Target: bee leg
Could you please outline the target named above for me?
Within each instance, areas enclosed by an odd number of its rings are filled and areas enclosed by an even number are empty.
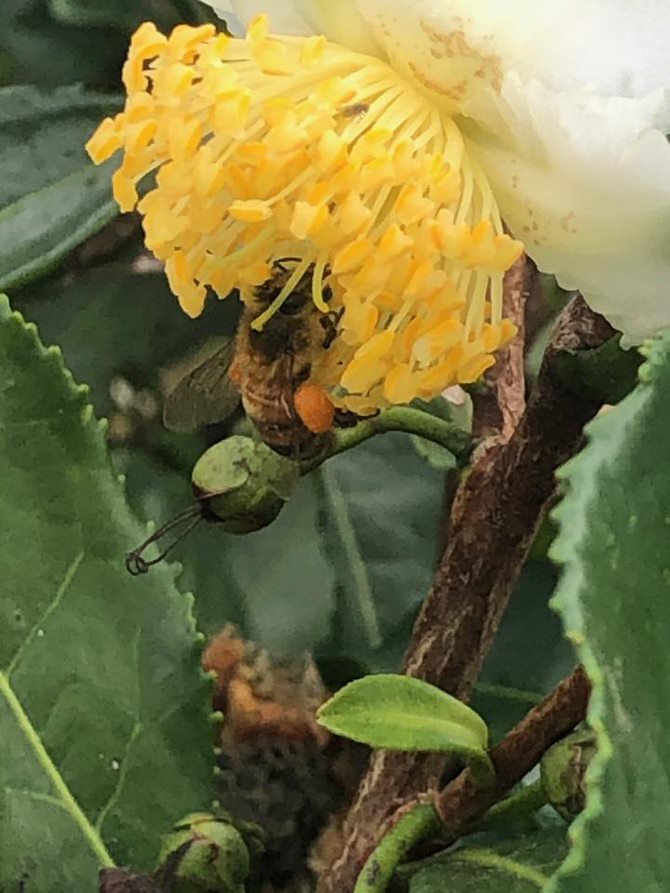
[[[353,427],[361,421],[366,419],[373,418],[379,415],[380,409],[364,416],[357,414],[352,411],[340,409],[336,409],[335,414],[334,423],[336,427],[345,428]]]
[[[338,327],[344,313],[344,306],[338,310],[333,310],[329,311],[320,318],[320,323],[325,333],[322,343],[322,347],[327,350],[331,347],[338,334]]]

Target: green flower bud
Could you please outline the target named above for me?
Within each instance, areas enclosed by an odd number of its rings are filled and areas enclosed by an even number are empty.
[[[298,464],[278,454],[264,444],[239,435],[234,435],[215,445],[204,453],[193,468],[192,483],[197,497],[203,501],[203,506],[221,525],[227,533],[243,534],[261,529],[272,522],[292,493],[299,478]]]
[[[558,742],[546,752],[541,762],[541,777],[544,788],[550,803],[563,818],[570,821],[584,808],[586,796],[584,778],[586,770],[597,750],[594,732],[580,729]]]
[[[249,854],[242,837],[232,824],[214,819],[210,814],[196,813],[186,817],[175,826],[175,831],[167,837],[160,854],[161,867],[156,875],[176,893],[244,893],[244,882],[248,874],[250,865]]]

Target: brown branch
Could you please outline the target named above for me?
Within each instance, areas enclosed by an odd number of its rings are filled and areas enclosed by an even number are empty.
[[[396,836],[395,832],[406,826],[408,817],[422,815],[418,828],[412,829],[431,836],[440,827],[439,837],[434,841],[442,851],[461,836],[476,829],[477,823],[491,807],[495,804],[537,764],[549,747],[561,739],[585,719],[590,691],[590,683],[582,667],[578,667],[566,678],[488,753],[496,772],[496,786],[484,789],[477,786],[470,770],[466,768],[440,792],[434,795],[425,794],[399,808],[385,823],[380,838],[381,844],[370,859],[374,859],[386,842]],[[423,856],[431,852],[429,841],[423,841]],[[406,841],[410,845],[420,842],[421,836]],[[363,869],[363,874],[372,867],[369,859]],[[428,813],[420,811],[428,806],[432,807]]]
[[[506,274],[503,295],[503,315],[517,326],[517,334],[513,341],[499,353],[496,363],[486,375],[487,391],[476,398],[474,408],[473,433],[476,438],[486,438],[479,453],[499,442],[509,441],[525,409],[524,346],[526,300],[534,286],[537,275],[536,267],[523,255]]]
[[[408,674],[427,680],[463,700],[467,700],[489,650],[538,527],[554,495],[556,469],[575,453],[581,442],[583,425],[596,413],[600,404],[566,389],[557,372],[557,361],[566,354],[597,347],[614,334],[608,323],[577,297],[568,305],[559,318],[530,399],[523,416],[508,440],[501,438],[483,451],[460,485],[452,509],[448,544],[413,632],[405,669]],[[375,752],[346,821],[343,852],[320,879],[319,893],[346,893],[352,889],[365,859],[378,841],[380,829],[395,810],[418,795],[438,788],[445,761],[438,755],[381,751]]]
[[[457,837],[523,778],[539,761],[548,748],[567,734],[585,719],[590,691],[590,684],[583,667],[579,666],[566,678],[489,752],[496,772],[496,787],[485,790],[475,787],[469,770],[465,770],[437,795],[434,802],[448,835]]]

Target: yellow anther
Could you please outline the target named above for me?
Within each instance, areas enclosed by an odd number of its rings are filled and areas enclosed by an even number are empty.
[[[131,211],[137,202],[138,196],[134,181],[127,175],[123,169],[119,169],[114,174],[112,178],[112,185],[113,195],[121,211],[125,213]]]
[[[136,30],[131,39],[129,51],[129,57],[147,60],[156,56],[164,50],[168,42],[166,37],[157,30],[155,24],[148,22],[144,22]]]
[[[482,376],[485,371],[494,365],[495,359],[489,355],[480,355],[458,366],[458,380],[462,383],[470,383],[475,381]]]
[[[313,205],[307,202],[300,201],[295,204],[291,229],[292,234],[298,239],[306,239],[313,235],[321,229],[329,218],[328,208],[324,205]]]
[[[384,388],[384,395],[389,402],[394,404],[410,402],[416,395],[416,382],[415,378],[412,374],[410,367],[407,363],[402,363],[391,368],[385,377]]]
[[[197,27],[191,27],[187,25],[177,25],[170,34],[167,48],[172,59],[189,63],[193,61],[193,55],[199,44],[215,36],[215,29],[213,24],[207,24]]]
[[[463,326],[461,322],[452,318],[448,318],[423,332],[416,340],[411,348],[412,357],[422,366],[426,366],[438,359],[446,350],[459,344],[463,337]]]
[[[347,343],[356,345],[367,342],[374,335],[379,318],[379,310],[372,304],[363,304],[354,299],[346,302],[346,308],[341,323],[342,337]]]
[[[413,241],[410,237],[406,235],[398,224],[393,223],[385,231],[378,245],[380,261],[386,262],[397,257],[412,247]]]
[[[348,193],[336,210],[337,224],[345,235],[350,237],[367,227],[370,223],[372,215],[370,209],[363,201],[359,193],[353,191]]]
[[[307,38],[300,51],[300,61],[303,66],[311,66],[320,63],[323,59],[327,43],[325,37],[321,35],[314,35]]]
[[[394,208],[394,216],[402,223],[407,226],[426,218],[432,218],[435,210],[435,202],[423,196],[421,187],[413,183],[408,183],[401,190],[396,200]]]
[[[253,223],[260,222],[269,219],[272,215],[272,208],[264,201],[250,199],[252,200],[238,200],[231,203],[229,210],[232,217],[241,221]]]
[[[86,144],[85,148],[89,155],[95,163],[100,163],[108,158],[118,149],[123,145],[123,138],[117,127],[116,120],[109,118],[105,118]]]
[[[143,61],[139,58],[128,58],[122,68],[122,81],[130,97],[135,92],[145,91],[148,83],[147,78],[144,72]]]
[[[348,244],[338,251],[333,259],[332,270],[335,274],[348,272],[363,262],[370,254],[373,246],[367,238],[359,238]]]
[[[334,343],[313,357],[312,378],[337,404],[357,411],[434,395],[451,384],[475,378],[493,362],[492,354],[514,336],[514,324],[502,319],[502,275],[521,253],[521,245],[503,233],[488,183],[467,158],[467,148],[456,123],[382,61],[354,53],[320,38],[285,38],[271,35],[266,17],[256,17],[244,40],[215,34],[212,26],[176,28],[168,40],[146,23],[136,32],[123,73],[129,96],[124,112],[103,122],[86,147],[97,163],[123,148],[124,160],[113,181],[114,193],[123,211],[137,207],[144,218],[147,247],[165,262],[169,282],[186,313],[194,317],[202,311],[208,286],[222,297],[237,288],[245,301],[253,300],[255,288],[275,275],[277,257],[299,258],[281,290],[252,325],[258,330],[268,323],[304,276],[310,276],[314,312],[343,311]],[[136,185],[148,174],[155,183],[140,201]]]

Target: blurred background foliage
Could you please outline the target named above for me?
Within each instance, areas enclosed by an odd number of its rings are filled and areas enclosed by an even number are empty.
[[[109,419],[108,437],[113,465],[125,477],[130,504],[142,520],[160,524],[191,503],[190,468],[203,449],[245,422],[241,419],[194,436],[168,433],[161,424],[161,399],[184,359],[213,337],[234,333],[238,310],[234,295],[222,302],[210,297],[203,316],[192,322],[180,311],[158,264],[144,251],[140,222],[134,215],[117,216],[109,188],[110,166],[94,169],[82,147],[98,121],[121,105],[120,70],[131,32],[142,20],[151,19],[165,30],[182,21],[197,24],[212,19],[210,9],[192,0],[3,0],[0,11],[0,163],[14,174],[0,186],[0,283],[17,309],[38,325],[44,343],[59,345],[77,381],[88,384],[96,413]],[[204,524],[174,552],[182,567],[180,587],[194,592],[198,625],[209,635],[233,620],[245,635],[283,657],[313,650],[327,685],[333,686],[363,673],[398,669],[417,613],[442,547],[445,510],[455,482],[449,456],[420,448],[408,437],[388,434],[334,460],[302,481],[298,494],[271,528],[245,537],[228,536]],[[475,704],[499,736],[569,669],[574,658],[547,603],[555,582],[555,572],[545,553],[553,531],[545,528],[526,570],[478,688]],[[549,279],[534,306],[531,328],[540,346],[563,296]],[[535,372],[540,349],[531,354],[530,376]]]

